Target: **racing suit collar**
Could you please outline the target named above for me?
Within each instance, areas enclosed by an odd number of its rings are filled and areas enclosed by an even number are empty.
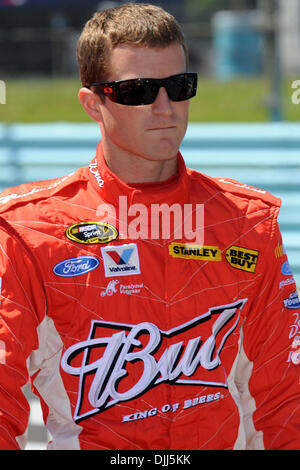
[[[104,200],[109,203],[114,205],[118,205],[119,195],[127,196],[129,204],[138,203],[148,204],[157,203],[165,203],[169,204],[178,203],[184,203],[188,201],[189,189],[189,180],[186,167],[182,155],[178,152],[178,169],[177,173],[167,180],[162,182],[140,183],[133,184],[124,182],[108,168],[104,157],[102,143],[101,141],[97,147],[96,155],[89,166],[90,174],[90,178],[94,187],[101,195]]]

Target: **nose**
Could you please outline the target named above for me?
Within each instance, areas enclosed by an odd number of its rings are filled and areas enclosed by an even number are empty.
[[[152,106],[153,113],[159,115],[169,116],[172,114],[173,110],[173,106],[172,102],[169,98],[166,90],[164,87],[160,87],[158,94]]]

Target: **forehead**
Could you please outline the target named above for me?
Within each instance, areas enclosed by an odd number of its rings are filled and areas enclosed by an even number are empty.
[[[115,46],[112,51],[110,58],[110,72],[108,80],[112,81],[117,80],[121,80],[133,78],[163,78],[172,75],[184,72],[186,71],[186,63],[184,50],[182,46],[176,42],[168,46],[152,48],[148,47],[136,46],[125,44]]]

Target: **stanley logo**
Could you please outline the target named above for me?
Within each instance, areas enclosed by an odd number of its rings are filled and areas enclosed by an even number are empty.
[[[220,248],[216,246],[206,246],[193,244],[179,243],[175,243],[169,244],[169,253],[172,257],[177,258],[191,259],[207,261],[221,261],[222,257]]]
[[[231,246],[226,252],[226,259],[230,265],[234,268],[253,273],[255,272],[258,259],[259,252],[258,251],[240,247],[236,246]]]

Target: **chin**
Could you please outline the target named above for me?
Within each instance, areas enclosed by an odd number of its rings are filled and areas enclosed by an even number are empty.
[[[150,155],[151,155],[150,159],[162,161],[165,160],[170,160],[177,156],[179,149],[179,145],[174,145],[174,142],[170,143],[171,142],[161,142],[157,145],[153,144]]]
[[[161,152],[155,153],[157,154],[145,155],[144,157],[146,160],[160,162],[166,162],[172,160],[177,157],[178,151],[178,150],[176,151],[171,153]]]

